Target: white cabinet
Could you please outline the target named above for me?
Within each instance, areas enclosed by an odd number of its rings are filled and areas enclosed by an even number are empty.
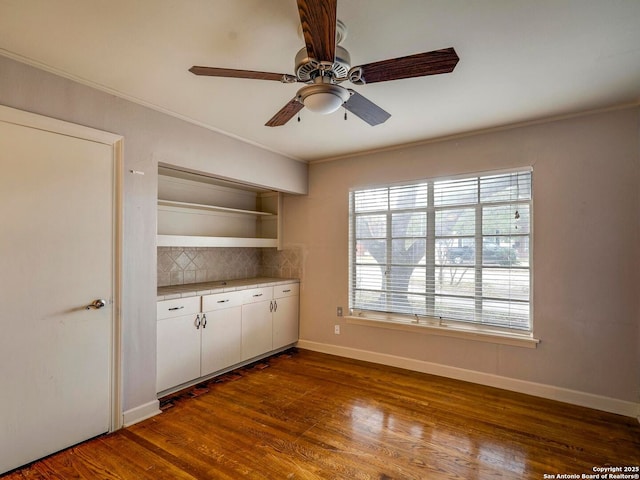
[[[299,334],[299,283],[291,283],[293,284],[282,285],[274,287],[273,314],[273,325],[272,348],[277,349],[297,342]]]
[[[201,338],[201,369],[200,376],[205,376],[238,363],[242,360],[241,355],[241,337],[242,291],[207,295],[202,297],[202,306],[205,328],[202,329]]]
[[[277,247],[281,227],[278,214],[281,209],[281,193],[251,187],[213,178],[175,170],[160,166],[158,180],[158,227],[157,246],[207,247]]]
[[[273,287],[264,287],[262,288],[249,289],[244,292],[244,302],[242,308],[242,360],[247,360],[272,350],[272,319],[273,297]]]
[[[158,302],[157,319],[157,390],[161,391],[176,385],[184,383],[200,376],[200,327],[201,323],[200,306],[200,297],[190,297],[188,298]]]
[[[299,283],[293,283],[274,287],[246,290],[242,312],[242,359],[246,360],[260,355],[268,351],[275,350],[295,343],[298,339],[299,309]]]
[[[295,282],[277,286],[262,287],[176,299],[159,301],[157,309],[157,391],[162,392],[241,364],[292,344],[298,340],[299,284]]]

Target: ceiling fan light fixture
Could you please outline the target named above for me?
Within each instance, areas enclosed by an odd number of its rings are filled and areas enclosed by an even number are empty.
[[[324,114],[329,114],[338,110],[344,102],[341,97],[336,96],[332,93],[326,93],[320,92],[309,96],[303,101],[306,108],[315,113]]]
[[[329,84],[315,84],[301,88],[298,93],[298,100],[308,109],[313,112],[326,115],[336,111],[349,99],[350,95],[348,90],[337,85]]]

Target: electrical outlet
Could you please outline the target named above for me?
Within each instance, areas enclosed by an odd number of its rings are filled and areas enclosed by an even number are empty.
[[[335,325],[334,328],[334,334],[339,335],[340,333],[340,325]]]
[[[343,315],[343,308],[340,306],[338,306],[337,309],[337,315],[338,317],[342,317]]]

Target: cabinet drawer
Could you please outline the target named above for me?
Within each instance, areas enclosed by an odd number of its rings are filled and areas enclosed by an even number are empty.
[[[202,311],[204,312],[223,309],[241,305],[243,302],[243,291],[234,291],[230,292],[206,295],[202,297]]]
[[[250,303],[259,302],[267,300],[271,300],[273,297],[273,287],[260,287],[262,288],[249,289],[244,291],[243,299],[243,303]]]
[[[160,320],[173,317],[198,313],[200,312],[201,298],[200,296],[190,297],[177,299],[167,300],[157,302],[157,319]]]
[[[274,287],[274,298],[279,298],[291,296],[299,295],[299,283],[290,283],[292,284],[280,285]]]

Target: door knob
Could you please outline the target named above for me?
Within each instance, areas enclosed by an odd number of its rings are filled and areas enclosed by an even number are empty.
[[[89,310],[93,308],[94,309],[99,309],[105,306],[106,305],[106,301],[102,299],[96,299],[90,304],[86,306],[86,309]]]

